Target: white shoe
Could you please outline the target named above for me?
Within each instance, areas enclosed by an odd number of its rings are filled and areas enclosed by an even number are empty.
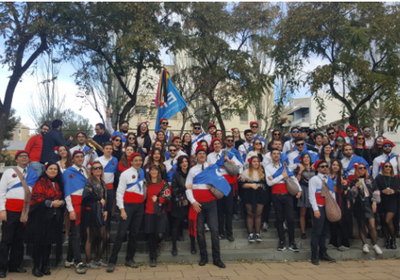
[[[205,226],[205,232],[209,232],[210,230],[207,224],[205,224],[204,228]]]
[[[64,266],[66,268],[70,268],[74,266],[75,265],[74,261],[68,262],[69,261],[65,261]]]
[[[362,248],[363,252],[365,253],[369,253],[369,248],[368,244],[364,244]]]
[[[267,231],[268,229],[268,224],[265,222],[263,222],[262,227],[262,231]]]
[[[373,246],[374,251],[375,249],[376,254],[381,255],[383,253],[379,246],[376,244]]]
[[[288,229],[285,221],[283,224],[284,231],[287,231]]]

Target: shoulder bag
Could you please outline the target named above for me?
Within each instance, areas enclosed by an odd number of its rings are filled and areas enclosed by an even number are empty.
[[[322,183],[322,187],[321,196],[325,198],[325,208],[327,219],[331,222],[337,222],[341,219],[342,213],[341,215],[341,210],[339,206],[334,198],[329,191],[329,187],[325,181],[321,179]]]

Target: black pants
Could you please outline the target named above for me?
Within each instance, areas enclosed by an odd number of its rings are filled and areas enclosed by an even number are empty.
[[[217,202],[218,212],[218,220],[219,234],[227,235],[228,236],[232,236],[232,229],[233,207],[233,187],[231,183],[230,185],[231,189],[229,194],[221,199],[220,198]]]
[[[68,251],[67,256],[67,261],[71,262],[73,258],[76,265],[82,262],[80,247],[81,240],[80,233],[80,224],[76,226],[76,219],[75,221],[71,220],[71,225],[69,237]]]
[[[154,232],[152,233],[150,233],[146,234],[147,238],[147,241],[150,253],[150,259],[157,259],[157,249],[159,246],[162,240],[162,237],[159,235],[163,233]]]
[[[111,227],[112,214],[112,210],[114,202],[115,196],[114,190],[107,190],[107,196],[106,207],[106,211],[108,212],[106,224],[107,230],[110,231]]]
[[[212,251],[213,261],[220,260],[219,232],[218,232],[217,201],[213,201],[205,202],[200,202],[201,206],[201,211],[197,217],[197,228],[198,244],[200,252],[201,259],[208,259],[208,255],[206,247],[205,233],[205,229],[204,225],[206,221],[211,233]]]
[[[399,229],[400,217],[399,213],[400,207],[400,201],[397,201],[397,210],[393,218],[393,222],[394,230],[395,234],[399,232],[400,231]]]
[[[6,272],[8,267],[10,271],[20,267],[23,259],[24,252],[23,235],[24,237],[25,228],[20,221],[21,212],[15,212],[6,210],[7,218],[7,222],[2,221],[2,236],[0,246],[0,270]]]
[[[172,238],[173,248],[177,249],[176,248],[176,247],[178,236],[182,230],[182,227],[184,223],[184,220],[188,217],[186,216],[176,217],[170,216],[170,217],[173,221],[171,228]],[[194,248],[195,246],[195,237],[194,237],[190,235],[191,243],[191,248]]]
[[[35,244],[33,244],[34,250],[33,248],[32,254],[32,258],[34,266],[35,267],[40,268],[40,264],[43,267],[49,267],[49,260],[51,249],[51,244],[45,245],[40,248],[35,248]]]
[[[273,194],[272,197],[276,218],[276,225],[280,241],[285,241],[285,237],[284,232],[283,223],[286,219],[288,229],[289,243],[294,242],[294,216],[293,201],[293,197],[289,194]]]
[[[262,222],[266,222],[268,225],[269,221],[269,217],[271,209],[272,197],[272,188],[268,187],[266,189],[266,202],[265,200],[262,216]]]
[[[108,263],[116,264],[118,256],[120,250],[125,237],[126,232],[129,230],[128,244],[126,256],[126,261],[133,260],[137,247],[137,237],[140,226],[143,218],[144,212],[144,203],[124,203],[124,208],[127,215],[128,216],[126,220],[120,220],[119,225],[118,232],[115,240],[110,258]]]
[[[327,254],[326,253],[327,250],[326,245],[326,239],[327,233],[329,230],[329,222],[327,218],[326,217],[325,207],[319,207],[320,216],[319,220],[318,218],[317,220],[313,214],[313,221],[314,223],[312,232],[311,243],[310,241],[311,247],[312,255],[317,257],[318,251],[318,246],[319,248],[319,255]]]
[[[347,246],[345,247],[350,247],[349,240],[351,232],[350,229],[352,229],[343,220],[343,216],[342,214],[342,219],[338,222],[333,223],[329,222],[330,229],[331,235],[330,242],[328,242],[336,247],[340,247],[340,245]],[[340,232],[341,238],[341,242],[338,241],[339,234]]]

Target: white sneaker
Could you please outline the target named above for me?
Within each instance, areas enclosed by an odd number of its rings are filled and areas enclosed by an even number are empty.
[[[267,231],[268,229],[268,224],[265,222],[263,222],[262,227],[262,231]]]
[[[376,254],[381,255],[382,254],[382,250],[380,248],[376,243],[373,247],[374,251],[375,249]]]
[[[364,244],[362,248],[363,252],[365,253],[369,253],[369,248],[368,244]]]
[[[74,266],[75,264],[73,260],[71,262],[67,261],[66,260],[64,264],[65,268],[70,268]]]
[[[283,224],[284,231],[287,231],[288,229],[285,221]]]
[[[204,228],[205,226],[205,232],[209,232],[210,230],[207,224],[205,224]]]

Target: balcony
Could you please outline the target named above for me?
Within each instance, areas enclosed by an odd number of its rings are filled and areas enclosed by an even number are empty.
[[[300,118],[292,121],[292,126],[309,127],[310,127],[310,118]]]

